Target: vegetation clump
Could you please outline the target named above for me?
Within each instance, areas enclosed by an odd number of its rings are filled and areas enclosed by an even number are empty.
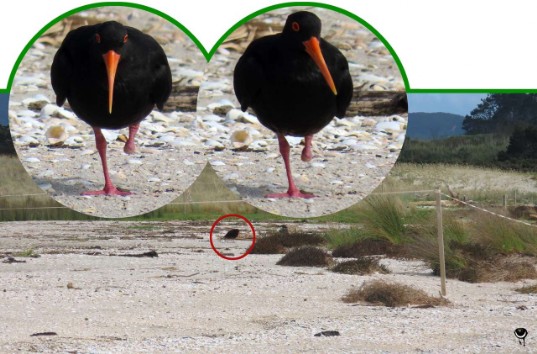
[[[323,267],[331,265],[333,261],[332,257],[325,251],[323,249],[311,246],[304,246],[292,250],[289,252],[276,263],[277,265],[288,266],[293,266],[297,267],[301,266],[318,267]]]
[[[391,283],[379,280],[366,282],[358,289],[352,289],[342,298],[343,302],[352,303],[363,302],[379,306],[398,307],[413,305],[420,307],[445,306],[450,303],[448,300],[440,297],[433,297],[428,295],[422,290],[398,283]]]
[[[387,267],[379,263],[378,259],[372,258],[363,257],[353,260],[346,261],[339,263],[331,269],[333,272],[345,274],[358,275],[366,275],[371,274],[377,272],[382,274],[386,274],[390,273]]]

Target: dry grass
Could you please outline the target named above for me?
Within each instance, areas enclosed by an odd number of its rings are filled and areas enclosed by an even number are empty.
[[[333,272],[346,274],[357,275],[366,275],[371,274],[377,272],[383,274],[387,274],[391,272],[385,266],[380,264],[378,260],[379,259],[362,257],[357,259],[353,260],[346,261],[339,263],[331,269]]]
[[[515,291],[516,291],[523,294],[537,294],[537,284],[534,285],[521,287],[522,288],[515,289]]]
[[[349,245],[342,245],[333,250],[332,254],[334,257],[351,258],[357,258],[365,256],[378,255],[385,255],[389,257],[404,257],[408,253],[403,245],[395,245],[387,240],[379,239],[364,239]]]
[[[352,303],[363,302],[379,306],[381,305],[389,307],[397,307],[413,305],[418,306],[444,306],[449,304],[449,300],[442,298],[429,296],[423,291],[406,285],[395,283],[390,283],[380,280],[376,280],[364,283],[359,289],[352,289],[341,299],[347,303]]]
[[[299,266],[322,267],[329,266],[333,263],[333,259],[327,252],[322,249],[316,247],[310,246],[305,246],[292,250],[279,260],[276,264],[284,266]]]
[[[524,279],[537,279],[537,271],[535,267],[535,261],[526,260],[518,256],[503,256],[499,255],[494,257],[489,260],[471,260],[468,265],[459,271],[456,276],[459,280],[472,283],[487,282],[496,282],[500,281],[515,282]]]
[[[313,246],[326,244],[326,239],[317,234],[299,233],[295,233],[283,234],[277,233],[258,239],[251,253],[254,254],[281,254],[286,252],[290,248],[308,245]]]

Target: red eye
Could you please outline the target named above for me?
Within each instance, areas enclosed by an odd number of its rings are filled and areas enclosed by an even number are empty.
[[[293,31],[298,32],[300,30],[300,26],[298,22],[293,22],[291,26]]]
[[[128,34],[125,34],[124,39],[123,37],[123,42],[126,43],[128,39]]]
[[[97,34],[99,33],[95,34],[95,39],[97,43],[101,43],[101,38],[99,34]]]

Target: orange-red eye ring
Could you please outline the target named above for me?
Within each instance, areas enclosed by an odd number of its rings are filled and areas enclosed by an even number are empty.
[[[298,32],[300,30],[300,26],[298,22],[293,22],[291,26],[291,27],[293,31]]]
[[[123,42],[126,43],[128,39],[128,34],[125,34],[124,39],[123,37]]]
[[[97,43],[101,43],[101,37],[98,33],[96,34],[95,35],[95,39]]]

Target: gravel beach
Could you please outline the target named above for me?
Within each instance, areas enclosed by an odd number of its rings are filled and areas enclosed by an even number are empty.
[[[11,222],[2,224],[0,253],[32,250],[41,256],[37,258],[14,257],[26,263],[0,263],[0,352],[62,352],[117,353],[148,352],[158,353],[179,352],[243,353],[262,352],[419,352],[524,353],[536,351],[537,296],[517,293],[513,289],[536,283],[531,281],[472,284],[453,280],[447,281],[447,298],[452,305],[432,308],[391,308],[361,304],[345,304],[340,299],[348,290],[374,278],[410,285],[436,297],[439,293],[440,281],[423,262],[383,258],[381,262],[393,273],[364,276],[337,274],[323,268],[275,266],[281,255],[250,255],[239,261],[226,261],[216,256],[209,244],[210,223],[174,222],[52,222]],[[225,241],[226,252],[239,255],[252,240]],[[320,231],[337,225],[287,224],[294,231]],[[512,331],[519,327],[527,328],[526,348],[519,344]],[[279,224],[254,224],[260,237],[277,229]],[[338,330],[341,336],[316,338],[315,334],[326,330]],[[119,256],[139,254],[154,249],[159,255],[153,258]],[[50,336],[30,336],[41,332],[56,332]]]

